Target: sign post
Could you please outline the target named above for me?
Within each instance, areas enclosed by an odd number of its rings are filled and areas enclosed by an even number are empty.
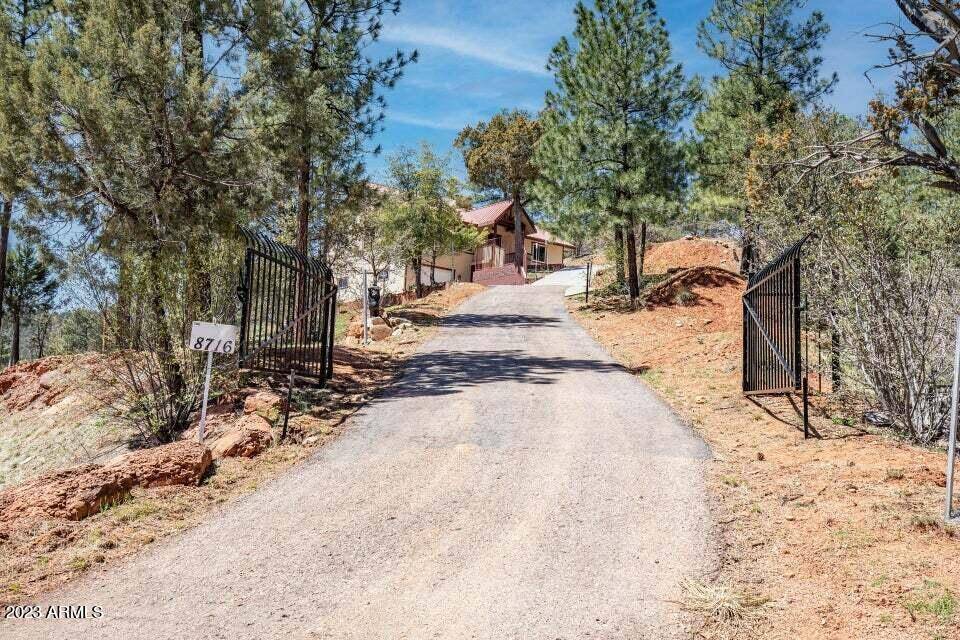
[[[960,385],[960,317],[958,317],[957,324],[956,343],[954,365],[954,376],[952,390],[947,463],[946,476],[945,521],[950,522],[953,517],[953,497],[954,475],[958,421],[958,393]]]
[[[585,303],[589,303],[590,283],[592,272],[593,260],[588,260],[586,268],[586,276],[585,299]]]
[[[231,354],[235,352],[239,327],[221,324],[193,321],[190,338],[187,347],[192,350],[203,351],[207,353],[201,415],[197,433],[198,442],[203,442],[206,419],[213,353]]]
[[[367,272],[364,272],[363,277],[363,286],[362,290],[363,304],[363,343],[366,347],[369,341],[368,334],[369,336],[369,315],[367,291],[368,287]]]

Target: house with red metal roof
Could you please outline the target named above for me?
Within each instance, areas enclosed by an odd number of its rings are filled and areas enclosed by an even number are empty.
[[[521,205],[522,227],[524,238],[524,254],[519,269],[515,259],[513,201],[508,199],[460,213],[464,222],[487,232],[485,241],[473,251],[438,256],[435,262],[429,257],[424,257],[422,266],[421,282],[429,285],[431,271],[436,282],[470,281],[490,285],[506,284],[513,285],[525,284],[534,273],[555,270],[563,267],[566,259],[574,253],[574,246],[537,227]],[[415,279],[412,267],[408,267],[405,284],[411,287]]]

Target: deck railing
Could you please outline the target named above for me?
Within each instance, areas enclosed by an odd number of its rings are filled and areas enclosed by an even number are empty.
[[[503,248],[494,241],[490,241],[477,248],[474,252],[474,257],[473,262],[475,270],[495,268],[505,264],[505,254]]]

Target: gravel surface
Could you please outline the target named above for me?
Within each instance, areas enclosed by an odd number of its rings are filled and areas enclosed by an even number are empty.
[[[7,621],[0,623],[0,638],[232,638],[492,638],[681,638],[683,619],[676,604],[681,578],[704,573],[713,564],[703,474],[710,450],[651,391],[619,366],[565,312],[559,287],[496,287],[466,302],[413,358],[400,382],[358,414],[344,435],[308,461],[220,511],[202,525],[116,567],[89,575],[67,589],[50,595],[43,604],[102,605],[103,618],[83,621]]]

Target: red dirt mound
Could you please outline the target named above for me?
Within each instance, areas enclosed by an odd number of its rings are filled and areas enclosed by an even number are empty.
[[[648,247],[644,260],[644,270],[649,273],[664,273],[676,269],[685,269],[704,266],[715,267],[735,272],[739,269],[739,250],[731,243],[719,240],[692,238],[685,238],[678,240],[653,244]]]
[[[713,288],[734,287],[739,295],[745,280],[737,274],[722,268],[703,266],[683,270],[654,287],[647,296],[647,303],[651,305],[667,305],[682,302],[677,299],[683,292],[687,292],[693,296],[691,302],[697,299],[697,288]]]

